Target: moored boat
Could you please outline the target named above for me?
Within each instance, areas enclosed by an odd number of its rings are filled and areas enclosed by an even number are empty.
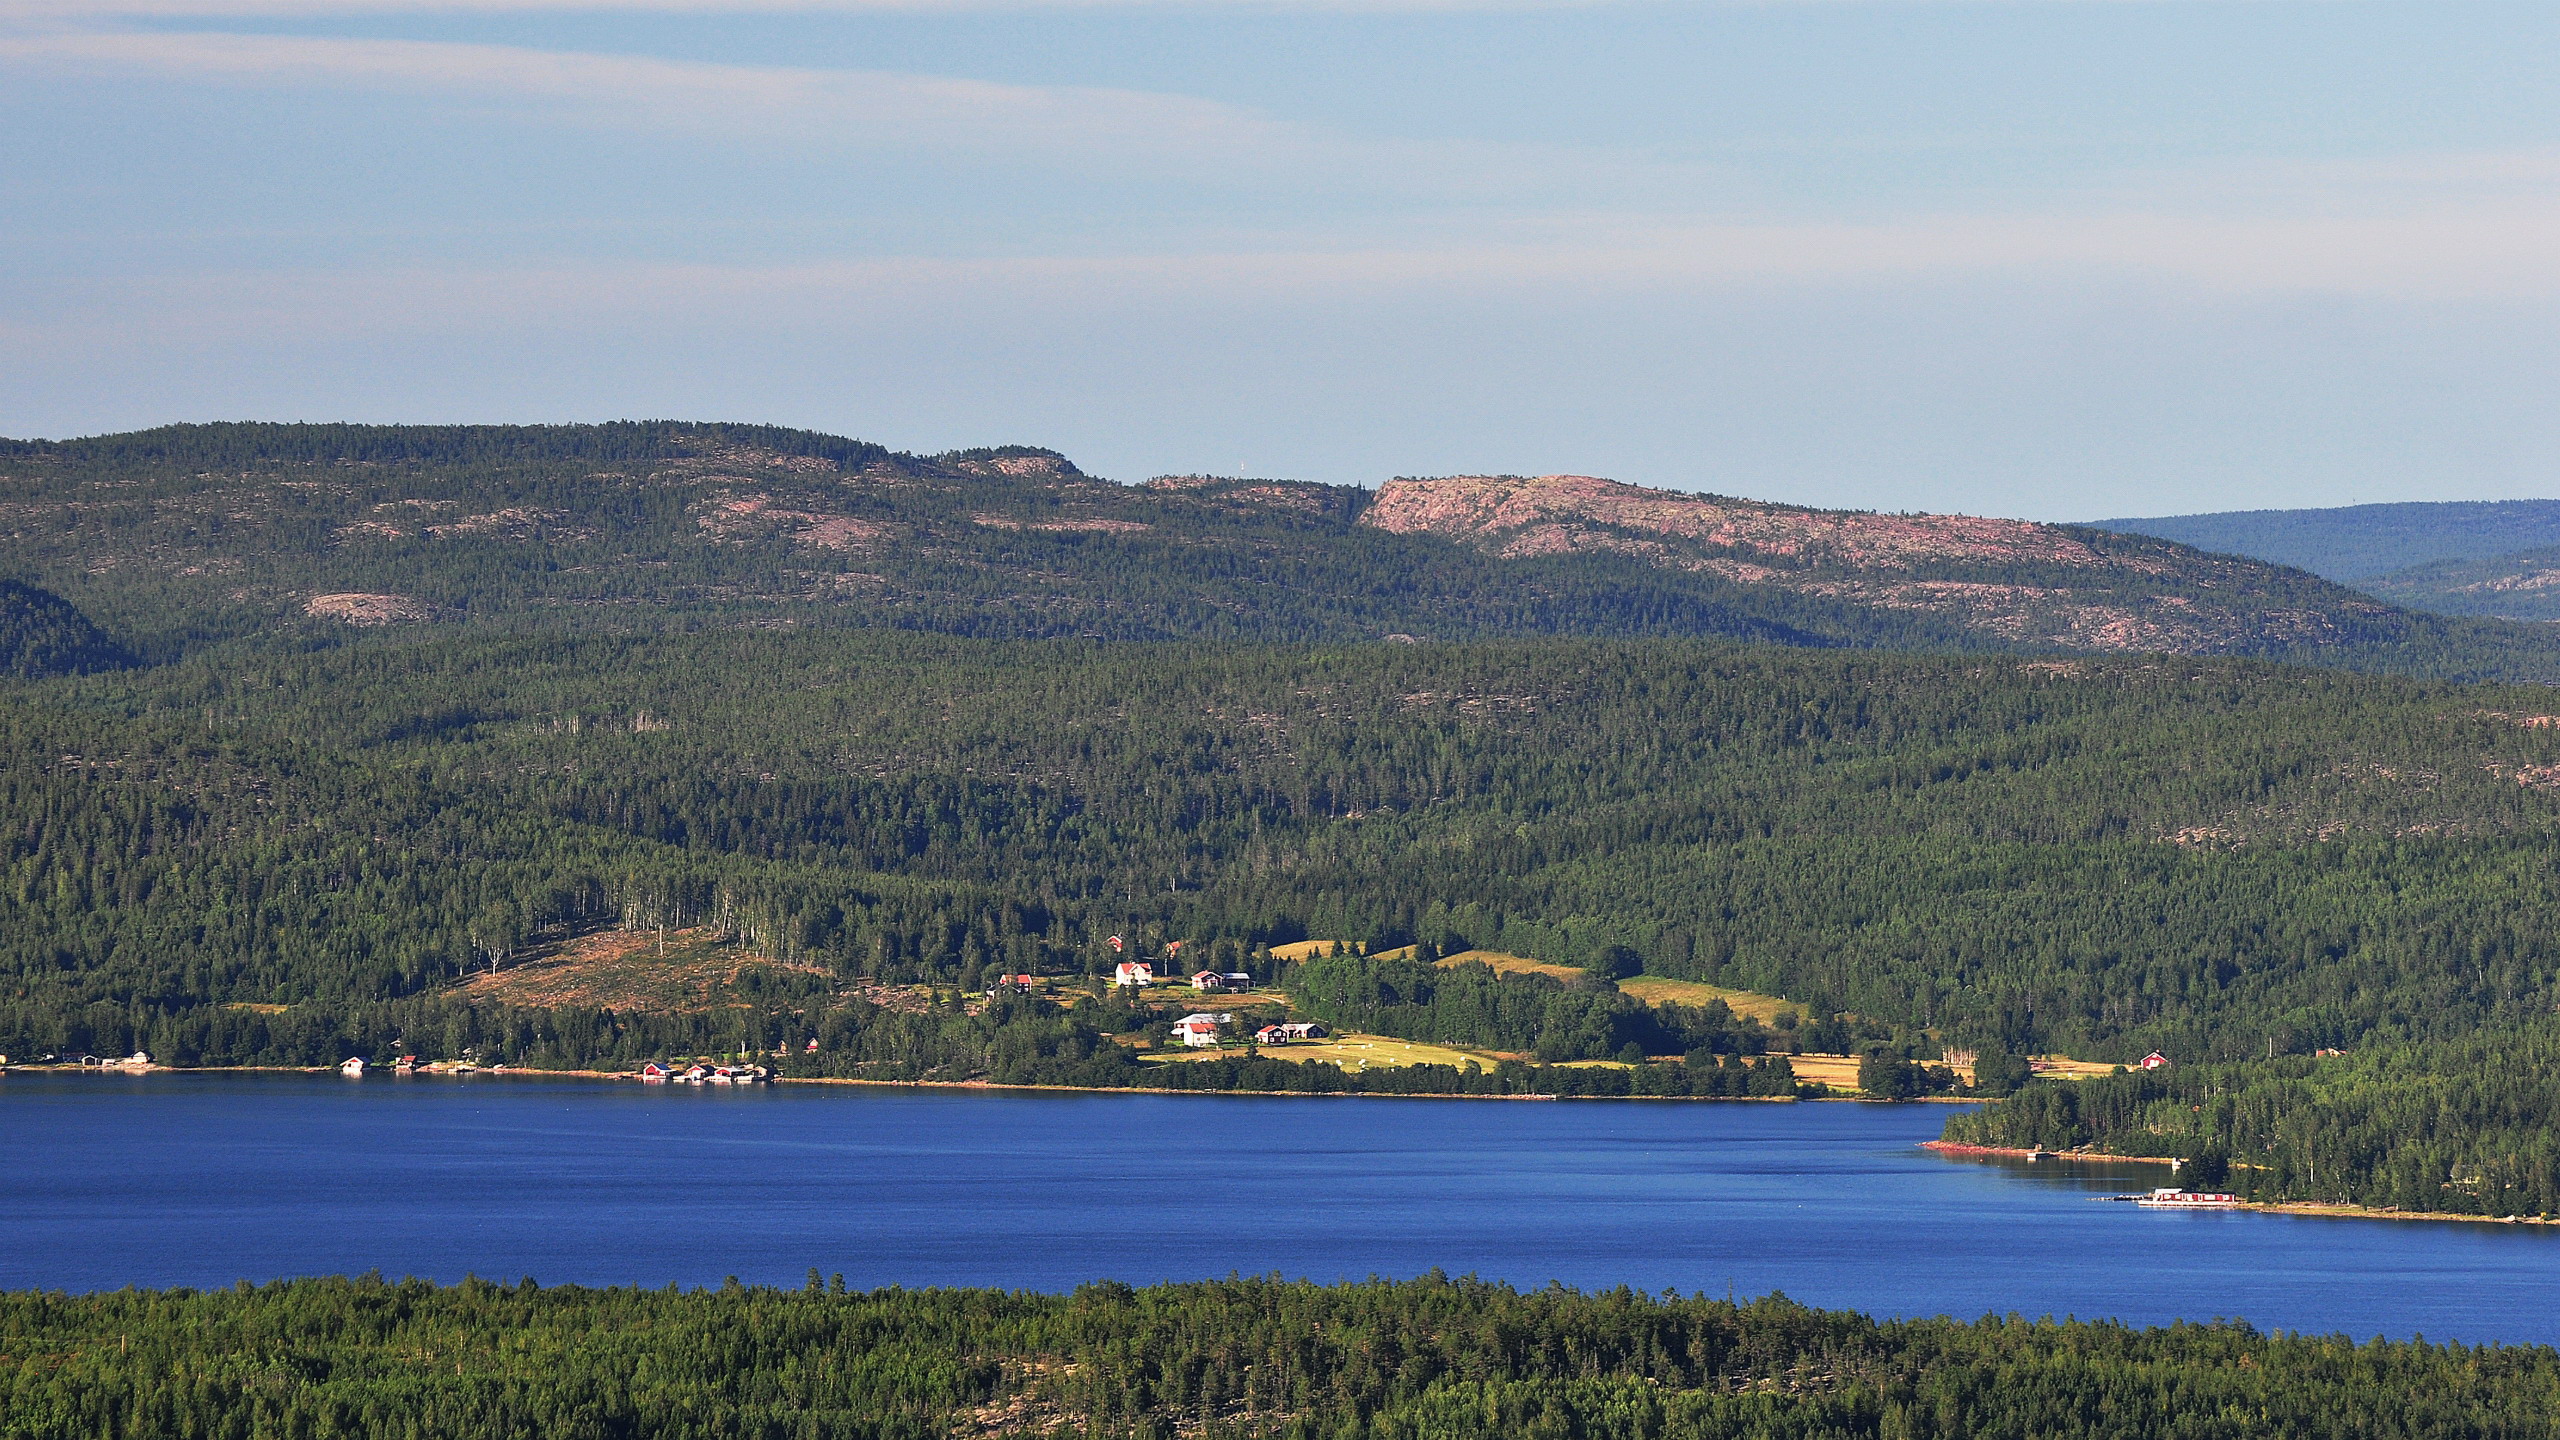
[[[2212,1209],[2238,1208],[2243,1202],[2238,1195],[2224,1192],[2193,1192],[2171,1187],[2161,1187],[2135,1198],[2138,1205],[2151,1208]]]

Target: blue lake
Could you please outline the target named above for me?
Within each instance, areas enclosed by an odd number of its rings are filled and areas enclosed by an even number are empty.
[[[1513,1281],[1792,1297],[1883,1314],[2070,1314],[2142,1323],[2233,1315],[2284,1330],[2560,1343],[2560,1233],[2537,1228],[2146,1211],[2089,1197],[2161,1182],[2144,1166],[2092,1174],[1946,1160],[1915,1148],[1945,1117],[1940,1106],[1474,1102],[961,1092],[803,1086],[726,1090],[530,1078],[18,1075],[0,1077],[0,1286],[90,1289],[343,1272],[644,1284],[799,1283],[812,1265],[857,1285],[963,1285],[1058,1289],[1104,1276],[1133,1282],[1272,1272],[1324,1280],[1445,1270]]]

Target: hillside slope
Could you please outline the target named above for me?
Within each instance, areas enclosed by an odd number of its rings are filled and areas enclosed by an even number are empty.
[[[2009,520],[1818,511],[1563,476],[1397,480],[1379,490],[1268,480],[1173,476],[1130,487],[1087,476],[1056,452],[1016,446],[919,456],[841,437],[755,426],[636,422],[552,427],[185,426],[71,442],[0,442],[0,565],[39,580],[162,658],[241,634],[458,624],[622,631],[712,625],[886,627],[980,637],[1284,642],[1532,636],[1713,636],[1821,647],[2252,654],[2361,668],[2468,678],[2560,680],[2560,636],[2503,622],[2413,615],[2298,572],[2146,539]]]

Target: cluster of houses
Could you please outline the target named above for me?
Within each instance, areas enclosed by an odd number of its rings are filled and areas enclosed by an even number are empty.
[[[1173,1022],[1172,1035],[1177,1042],[1188,1048],[1209,1048],[1219,1045],[1222,1027],[1233,1024],[1234,1016],[1225,1013],[1193,1012]],[[1304,1022],[1266,1025],[1254,1033],[1253,1040],[1262,1046],[1322,1041],[1330,1037],[1330,1031],[1320,1023]],[[1226,972],[1203,969],[1188,976],[1190,987],[1198,993],[1233,993],[1253,990],[1255,982],[1250,972]],[[1137,990],[1161,982],[1152,962],[1123,961],[1114,965],[1112,985]]]
[[[718,1085],[770,1083],[774,1077],[772,1070],[760,1065],[714,1065],[694,1064],[679,1072],[671,1065],[653,1061],[642,1066],[639,1077],[645,1083],[712,1084]]]
[[[1233,1015],[1199,1012],[1184,1017],[1174,1023],[1173,1034],[1185,1047],[1202,1048],[1218,1045],[1222,1026],[1232,1023]],[[1260,1046],[1322,1041],[1330,1037],[1330,1031],[1319,1022],[1268,1024],[1254,1033],[1254,1039]]]
[[[1192,988],[1198,992],[1240,991],[1253,989],[1253,977],[1247,972],[1219,972],[1205,969],[1194,973],[1188,978]],[[1112,980],[1114,986],[1126,988],[1143,988],[1160,982],[1152,962],[1123,961],[1115,965]]]
[[[82,1068],[147,1070],[153,1066],[152,1058],[146,1051],[138,1050],[120,1059],[84,1054],[78,1056],[45,1057],[49,1059],[66,1060],[76,1058]],[[5,1056],[0,1056],[0,1063],[5,1063]]]

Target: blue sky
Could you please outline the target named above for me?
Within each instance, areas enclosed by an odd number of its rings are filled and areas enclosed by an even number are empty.
[[[2065,517],[2560,492],[2560,6],[2453,0],[1767,0],[1763,3],[1109,0],[0,0],[0,434],[64,436],[186,419],[542,420],[661,416],[797,423],[911,448],[1039,442],[1115,479],[1196,470],[1373,483],[1396,474],[1572,471],[1803,503]]]

